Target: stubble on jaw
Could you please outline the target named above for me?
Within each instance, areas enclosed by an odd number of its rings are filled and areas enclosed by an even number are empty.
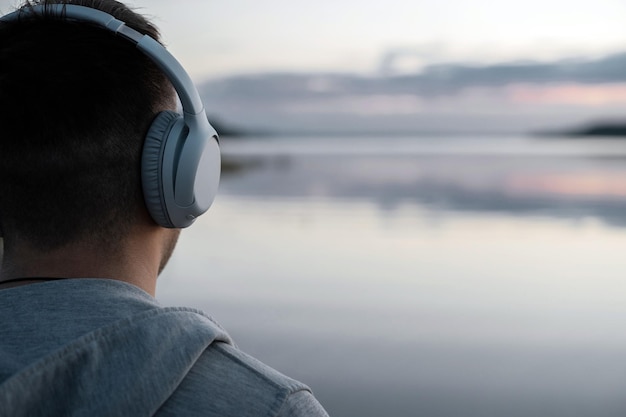
[[[181,229],[166,229],[167,236],[164,242],[162,253],[161,261],[159,267],[158,274],[160,275],[163,270],[166,266],[174,251],[180,235]]]

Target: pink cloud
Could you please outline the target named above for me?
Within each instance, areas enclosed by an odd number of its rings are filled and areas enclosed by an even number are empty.
[[[512,102],[527,104],[535,103],[542,104],[557,104],[591,106],[601,106],[611,104],[626,104],[626,83],[592,85],[576,84],[571,83],[569,84],[541,85],[519,84],[509,86],[505,88],[507,96]]]

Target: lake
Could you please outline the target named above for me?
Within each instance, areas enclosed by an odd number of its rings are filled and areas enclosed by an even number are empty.
[[[178,249],[160,279],[157,296],[163,304],[199,307],[225,326],[240,348],[283,372],[308,384],[332,417],[405,416],[510,416],[623,416],[626,412],[626,295],[626,140],[592,140],[494,136],[294,137],[284,136],[221,140],[226,169],[214,207],[182,234]]]

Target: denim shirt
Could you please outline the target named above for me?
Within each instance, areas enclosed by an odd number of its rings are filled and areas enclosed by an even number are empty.
[[[238,350],[226,332],[209,317],[199,311],[186,308],[163,308],[149,295],[138,288],[120,281],[97,279],[73,279],[34,284],[0,290],[0,416],[211,416],[251,417],[256,416],[328,416],[305,385],[287,377]]]

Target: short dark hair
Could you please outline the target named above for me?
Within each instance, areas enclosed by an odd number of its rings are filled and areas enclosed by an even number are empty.
[[[158,112],[174,105],[174,91],[164,74],[130,42],[115,36],[111,32],[84,22],[72,22],[49,16],[37,16],[0,24],[0,224],[6,243],[19,238],[38,250],[52,250],[73,242],[86,241],[99,244],[113,245],[129,231],[144,204],[141,188],[140,163],[143,140],[150,124]],[[21,8],[52,4],[73,4],[86,6],[107,12],[139,32],[159,39],[158,30],[146,19],[119,2],[111,0],[41,0],[24,3]]]

